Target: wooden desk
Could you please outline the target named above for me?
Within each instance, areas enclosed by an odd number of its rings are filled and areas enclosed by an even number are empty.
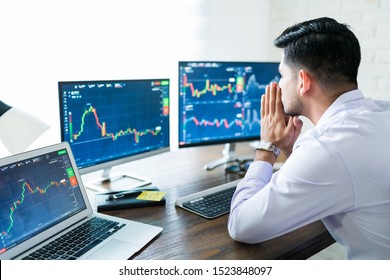
[[[132,259],[231,259],[305,259],[333,243],[333,239],[320,221],[306,226],[293,232],[271,240],[254,245],[242,244],[231,239],[227,231],[227,215],[214,219],[208,220],[185,210],[175,206],[176,199],[186,195],[233,180],[239,179],[238,175],[226,174],[222,165],[211,171],[204,171],[205,164],[222,156],[223,144],[214,146],[187,148],[128,163],[116,168],[117,171],[121,169],[134,174],[151,178],[153,185],[166,192],[166,205],[111,211],[106,211],[107,214],[163,227],[163,232]],[[252,155],[253,151],[247,143],[240,143],[236,148],[236,155]]]

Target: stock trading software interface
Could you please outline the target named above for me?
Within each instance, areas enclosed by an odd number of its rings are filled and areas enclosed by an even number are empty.
[[[63,220],[68,216],[73,215],[86,208],[85,202],[83,201],[80,188],[72,167],[66,150],[61,150],[0,166],[0,203],[3,207],[0,223],[1,230],[0,235],[0,254],[29,238]]]
[[[259,139],[260,133],[260,105],[261,97],[265,92],[266,86],[272,82],[278,82],[280,77],[278,70],[279,63],[273,62],[187,62],[179,62],[179,147],[233,142]]]
[[[135,155],[143,155],[149,152],[169,147],[169,79],[152,79],[150,80],[122,80],[100,81],[59,82],[61,125],[62,140],[69,142],[74,154],[76,162],[79,168],[83,168],[113,161]]]

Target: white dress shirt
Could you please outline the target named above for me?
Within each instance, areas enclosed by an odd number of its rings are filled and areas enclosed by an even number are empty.
[[[325,112],[315,127],[300,136],[295,143],[293,152],[279,171],[272,175],[272,165],[266,162],[258,161],[252,163],[245,177],[241,180],[233,197],[228,226],[229,233],[233,239],[247,243],[256,243],[276,237],[318,220],[322,221],[336,241],[345,246],[348,259],[390,259],[390,102],[376,102],[363,96],[359,89],[341,95]]]

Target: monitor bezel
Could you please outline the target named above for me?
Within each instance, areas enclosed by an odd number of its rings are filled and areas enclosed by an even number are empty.
[[[76,165],[78,169],[80,174],[82,175],[102,170],[106,170],[122,164],[156,155],[171,151],[170,142],[170,129],[171,109],[169,104],[168,119],[169,117],[168,125],[167,134],[167,146],[152,150],[148,151],[145,151],[130,155],[125,155],[125,156],[113,159],[109,159],[102,162],[96,163],[92,165],[80,166]],[[170,78],[149,78],[145,79],[116,79],[94,80],[78,80],[58,81],[58,92],[60,111],[60,123],[61,141],[65,141],[64,124],[64,115],[62,93],[62,85],[80,83],[94,83],[99,82],[103,83],[122,82],[128,82],[167,81],[169,82],[168,89],[168,95],[170,100]],[[71,144],[68,145],[72,148]]]
[[[203,146],[223,144],[236,143],[260,140],[260,130],[258,135],[254,136],[243,137],[235,138],[212,140],[203,140],[195,143],[181,143],[180,139],[181,131],[181,124],[180,126],[181,118],[180,93],[181,89],[180,69],[181,65],[187,63],[221,63],[238,64],[236,65],[243,64],[260,64],[258,65],[265,64],[275,64],[279,65],[281,61],[244,61],[214,60],[185,60],[181,61],[178,61],[178,119],[178,148],[196,147]]]

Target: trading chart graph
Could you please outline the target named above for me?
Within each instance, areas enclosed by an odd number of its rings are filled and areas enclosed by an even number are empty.
[[[81,124],[78,133],[73,134],[73,117],[72,112],[69,112],[69,116],[70,134],[75,142],[80,138],[79,137],[83,135],[85,130],[86,120],[85,120],[89,115],[93,115],[94,121],[95,119],[96,128],[100,130],[99,137],[92,136],[96,138],[102,137],[101,139],[107,138],[107,137],[114,141],[119,139],[119,137],[129,135],[133,135],[134,141],[135,143],[139,143],[140,137],[146,135],[150,134],[155,137],[161,131],[161,127],[159,125],[154,129],[146,129],[142,131],[139,131],[135,128],[130,128],[124,129],[126,130],[121,129],[115,132],[107,132],[107,127],[106,122],[100,122],[98,114],[96,109],[91,105],[88,109],[86,109],[81,118]]]
[[[260,101],[267,85],[274,81],[279,82],[278,63],[234,62],[179,62],[179,145],[184,146],[251,139],[260,136]]]
[[[169,146],[169,80],[130,80],[128,81],[97,81],[60,83],[60,89],[62,100],[62,127],[63,139],[69,142],[74,153],[76,162],[79,167],[84,167],[119,158]]]
[[[60,151],[37,157],[14,164],[0,167],[0,185],[2,196],[0,197],[1,217],[1,229],[0,236],[2,245],[0,251],[29,237],[34,232],[40,232],[54,223],[58,222],[68,214],[76,212],[86,207],[82,199],[77,180],[66,153]]]

